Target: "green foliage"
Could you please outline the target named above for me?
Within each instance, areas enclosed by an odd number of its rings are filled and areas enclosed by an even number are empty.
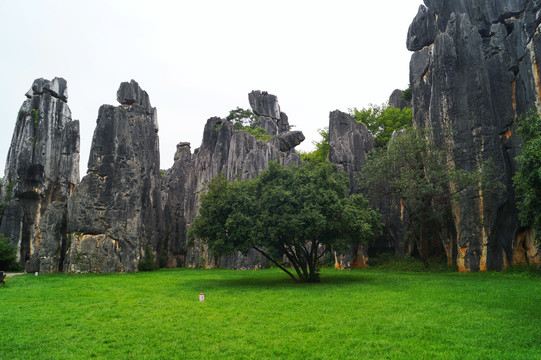
[[[412,89],[411,84],[407,89],[402,92],[401,97],[404,100],[410,103],[410,105],[413,97]]]
[[[240,127],[240,131],[245,132],[250,134],[256,138],[256,140],[267,141],[273,138],[273,136],[269,135],[268,134],[266,130],[260,127],[253,128],[249,126],[245,126],[241,128]]]
[[[150,244],[147,243],[145,246],[145,253],[143,259],[140,260],[138,266],[139,271],[153,271],[158,269],[159,268],[155,261],[152,248]]]
[[[7,187],[7,192],[8,190],[7,197],[6,203],[12,200],[13,194],[13,189],[15,185],[15,183],[14,182],[10,182]]]
[[[160,169],[160,178],[163,179],[164,179],[165,175],[167,171],[166,169]]]
[[[519,168],[513,179],[513,183],[517,196],[521,200],[516,202],[519,210],[519,216],[523,226],[530,226],[534,228],[538,239],[541,233],[541,116],[533,110],[520,117],[518,124],[517,133],[521,137],[524,144],[520,155],[515,158]]]
[[[2,359],[180,359],[361,359],[365,360],[398,359],[541,359],[539,342],[541,277],[526,277],[490,272],[462,274],[416,272],[412,273],[375,269],[345,271],[322,269],[323,282],[312,286],[300,286],[287,281],[277,269],[253,271],[170,269],[132,274],[41,274],[37,277],[30,274],[8,278],[6,288],[0,287],[0,300],[3,310],[0,323],[0,333],[4,334],[1,349]],[[205,292],[205,302],[200,303],[197,296]]]
[[[34,122],[34,126],[37,126],[39,123],[39,110],[37,109],[32,109],[33,120]]]
[[[317,148],[311,152],[299,152],[302,160],[306,162],[309,161],[323,162],[327,162],[328,154],[330,149],[329,140],[329,131],[328,126],[322,129],[318,129],[318,132],[322,138],[318,141],[312,141],[313,145]]]
[[[235,110],[231,110],[229,114],[226,118],[233,126],[236,131],[246,132],[250,134],[256,138],[256,140],[266,141],[271,140],[273,136],[269,135],[265,129],[259,127],[259,119],[252,111],[248,109],[243,109],[238,106]],[[217,130],[219,131],[219,127]]]
[[[379,214],[371,208],[366,200],[359,194],[347,198],[346,191],[350,182],[344,172],[340,172],[334,164],[311,162],[299,167],[283,167],[272,161],[267,169],[256,180],[228,183],[223,176],[216,177],[208,186],[208,192],[201,197],[201,204],[198,215],[189,231],[190,238],[198,237],[207,243],[210,251],[216,255],[232,254],[235,249],[244,253],[253,248],[297,281],[310,282],[319,282],[319,261],[331,248],[338,251],[346,250],[352,242],[367,243],[380,229]],[[284,255],[293,267],[296,275],[289,271],[280,260]]]
[[[225,119],[231,122],[234,126],[237,125],[236,129],[238,130],[237,127],[249,127],[253,129],[257,128],[259,125],[259,119],[251,110],[238,107],[234,110],[231,110],[229,114]]]
[[[3,236],[3,234],[0,234],[0,270],[10,270],[14,267],[15,263],[16,255],[17,248],[10,243],[10,239]]]
[[[428,266],[431,244],[440,241],[439,235],[448,219],[450,206],[464,192],[478,192],[480,185],[485,192],[499,191],[501,186],[489,165],[484,163],[477,171],[467,172],[455,168],[447,164],[446,149],[436,147],[428,133],[428,129],[410,127],[405,129],[397,136],[391,140],[386,148],[377,148],[370,154],[362,171],[361,181],[370,199],[376,202],[386,197],[393,197],[399,199],[407,212],[408,217],[407,228],[410,239],[414,241],[424,263]]]
[[[364,124],[375,137],[375,143],[376,147],[384,147],[389,141],[394,131],[400,130],[412,125],[412,109],[409,108],[399,109],[384,104],[380,106],[374,105],[370,105],[370,107],[359,110],[357,108],[349,109],[349,113],[356,121]]]

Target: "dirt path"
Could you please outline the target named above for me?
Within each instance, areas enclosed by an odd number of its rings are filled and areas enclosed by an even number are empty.
[[[23,275],[26,273],[6,273],[6,276],[7,278],[19,275]]]

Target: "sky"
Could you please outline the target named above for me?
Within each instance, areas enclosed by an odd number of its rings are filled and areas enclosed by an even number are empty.
[[[296,148],[307,152],[314,148],[313,141],[319,140],[318,129],[328,126],[330,112],[337,109],[342,111],[386,102],[394,89],[408,87],[410,53],[406,48],[407,30],[422,0],[334,0],[330,1],[278,0],[195,0],[187,1],[143,0],[76,0],[0,0],[0,80],[0,174],[4,174],[4,168],[18,112],[34,79],[64,77],[68,85],[68,103],[74,120],[80,120],[81,152],[81,177],[86,174],[88,158],[99,107],[104,104],[118,105],[115,94],[121,82],[133,79],[147,92],[158,113],[160,145],[160,169],[172,167],[177,142],[191,142],[192,151],[200,145],[206,120],[214,116],[224,117],[235,107],[249,108],[248,93],[256,89],[277,95],[281,110],[287,114],[294,129],[303,131],[306,140]]]

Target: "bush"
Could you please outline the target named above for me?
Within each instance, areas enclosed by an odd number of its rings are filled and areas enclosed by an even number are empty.
[[[158,266],[155,261],[151,245],[150,244],[146,244],[145,249],[145,253],[144,257],[140,261],[138,265],[139,272],[140,271],[153,271],[158,269]]]
[[[9,238],[7,238],[0,234],[0,269],[7,270],[15,270],[16,264],[19,265],[15,262],[16,256],[16,250],[17,250],[15,246],[11,245]]]

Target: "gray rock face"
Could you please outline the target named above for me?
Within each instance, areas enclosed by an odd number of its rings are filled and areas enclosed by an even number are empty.
[[[147,94],[132,79],[132,83],[122,83],[118,92],[118,98],[124,103],[120,106],[104,105],[100,108],[91,148],[87,174],[75,189],[68,202],[69,218],[67,228],[71,244],[66,253],[65,269],[70,272],[136,272],[140,257],[144,255],[145,246],[148,242],[155,250],[160,241],[162,226],[159,161],[159,143],[157,131],[156,109],[151,107]]]
[[[348,114],[337,110],[330,113],[329,128],[329,142],[330,148],[328,157],[329,161],[336,164],[347,173],[350,178],[351,184],[351,192],[356,193],[360,192],[357,176],[365,162],[366,155],[374,148],[374,140],[364,124],[358,123]]]
[[[350,193],[359,193],[361,190],[358,180],[358,176],[365,162],[366,156],[374,147],[374,140],[364,124],[358,123],[348,114],[337,110],[330,113],[329,126],[329,151],[328,160],[333,163],[346,172],[349,176],[351,185]],[[348,254],[335,255],[336,267],[342,269],[356,267],[365,267],[367,258],[365,250],[357,244],[353,244],[351,250]]]
[[[163,195],[164,203],[165,225],[168,233],[162,249],[166,249],[167,266],[212,267],[220,267],[241,269],[265,267],[268,261],[252,251],[245,256],[239,253],[215,259],[209,254],[205,246],[197,242],[193,246],[187,247],[185,229],[190,226],[197,213],[200,195],[205,190],[203,185],[221,173],[228,179],[252,179],[268,168],[269,161],[277,161],[284,165],[300,164],[300,158],[294,151],[294,147],[305,139],[300,131],[283,132],[267,142],[257,141],[250,133],[236,132],[227,120],[214,117],[208,120],[205,127],[201,146],[191,154],[189,143],[180,143],[177,147],[174,166],[165,174]],[[275,108],[279,108],[277,103],[273,103]],[[270,114],[262,111],[257,114]]]
[[[408,107],[411,108],[411,103],[403,98],[402,94],[403,95],[404,91],[397,89],[392,92],[392,93],[389,99],[389,106],[392,107],[401,109],[401,110]]]
[[[31,259],[27,262],[26,271],[54,272],[62,270],[63,256],[66,244],[66,202],[79,180],[79,121],[72,121],[71,112],[67,104],[67,82],[61,78],[56,78],[51,81],[40,79],[35,80],[27,94],[27,99],[20,108],[8,155],[2,186],[1,201],[6,203],[4,215],[1,221],[0,232],[7,236],[18,249],[17,260],[23,263],[28,255]]]
[[[511,186],[511,179],[516,170],[514,161],[520,141],[513,133],[513,126],[519,115],[531,108],[541,111],[541,83],[538,63],[541,58],[541,29],[538,25],[541,21],[541,1],[507,0],[459,0],[455,1],[425,0],[426,7],[422,6],[410,27],[407,44],[409,49],[414,51],[410,66],[410,81],[413,89],[414,123],[430,126],[437,143],[449,142],[454,145],[449,154],[449,162],[461,169],[474,170],[484,161],[492,161],[501,180],[508,189],[502,194],[464,194],[451,210],[453,215],[451,223],[442,240],[450,263],[456,263],[460,271],[474,271],[501,268],[516,261],[515,253],[522,251],[519,239],[525,237],[517,216],[515,195]]]
[[[250,105],[254,114],[259,117],[260,127],[266,130],[268,134],[273,136],[283,132],[289,131],[290,127],[287,115],[281,111],[278,102],[277,97],[264,91],[255,90],[248,94]]]

